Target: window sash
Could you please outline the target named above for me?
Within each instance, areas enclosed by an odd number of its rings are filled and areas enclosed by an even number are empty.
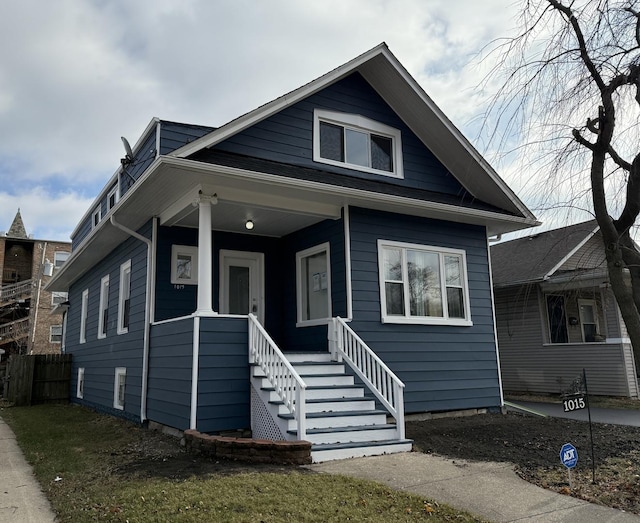
[[[119,301],[118,306],[118,334],[123,334],[128,332],[130,321],[130,302],[131,280],[131,262],[130,260],[121,265],[120,276]]]
[[[88,304],[89,292],[86,288],[82,295],[81,314],[80,334],[80,338],[79,343],[86,343],[87,322],[88,310]]]
[[[62,325],[53,325],[51,326],[50,327],[50,342],[53,343],[61,343],[62,341]]]
[[[99,316],[98,329],[98,338],[103,338],[107,335],[109,296],[109,275],[103,277],[101,281],[100,302]]]
[[[381,304],[383,321],[403,321],[434,323],[459,323],[467,325],[470,321],[470,313],[464,251],[444,250],[434,247],[379,241],[381,290],[383,294],[383,299]]]

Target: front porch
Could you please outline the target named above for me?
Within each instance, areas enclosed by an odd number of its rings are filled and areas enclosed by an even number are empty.
[[[195,315],[158,322],[151,327],[147,407],[148,420],[182,430],[190,429],[205,433],[214,433],[251,427],[254,438],[292,441],[303,440],[312,442],[312,457],[315,462],[348,457],[406,451],[411,450],[411,442],[404,438],[404,385],[341,319],[334,317],[326,328],[326,352],[283,354],[255,316],[223,315],[205,317]]]

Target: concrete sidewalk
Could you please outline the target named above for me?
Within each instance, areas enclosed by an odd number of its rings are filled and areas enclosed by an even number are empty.
[[[30,466],[26,461],[16,441],[15,435],[6,423],[0,417],[0,523],[55,523],[55,517],[50,505],[34,475]]]
[[[640,516],[596,505],[534,486],[516,475],[511,464],[456,460],[415,452],[333,461],[309,466],[310,470],[374,480],[396,489],[411,492],[435,501],[445,503],[496,523],[517,522],[562,523],[640,523]]]

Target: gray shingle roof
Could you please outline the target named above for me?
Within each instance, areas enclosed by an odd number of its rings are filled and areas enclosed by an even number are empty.
[[[497,286],[506,286],[519,283],[539,281],[546,275],[596,229],[598,223],[594,220],[544,232],[527,237],[516,239],[491,246],[491,253],[493,284]]]

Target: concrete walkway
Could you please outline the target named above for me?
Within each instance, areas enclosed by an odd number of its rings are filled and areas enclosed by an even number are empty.
[[[0,523],[55,523],[55,516],[32,471],[16,442],[15,435],[6,423],[0,417]]]
[[[373,457],[359,458],[328,462],[309,466],[311,470],[378,481],[396,489],[416,493],[425,498],[445,503],[496,523],[516,522],[557,523],[640,523],[640,516],[596,505],[534,486],[517,476],[511,464],[486,462],[470,462],[414,452]]]

